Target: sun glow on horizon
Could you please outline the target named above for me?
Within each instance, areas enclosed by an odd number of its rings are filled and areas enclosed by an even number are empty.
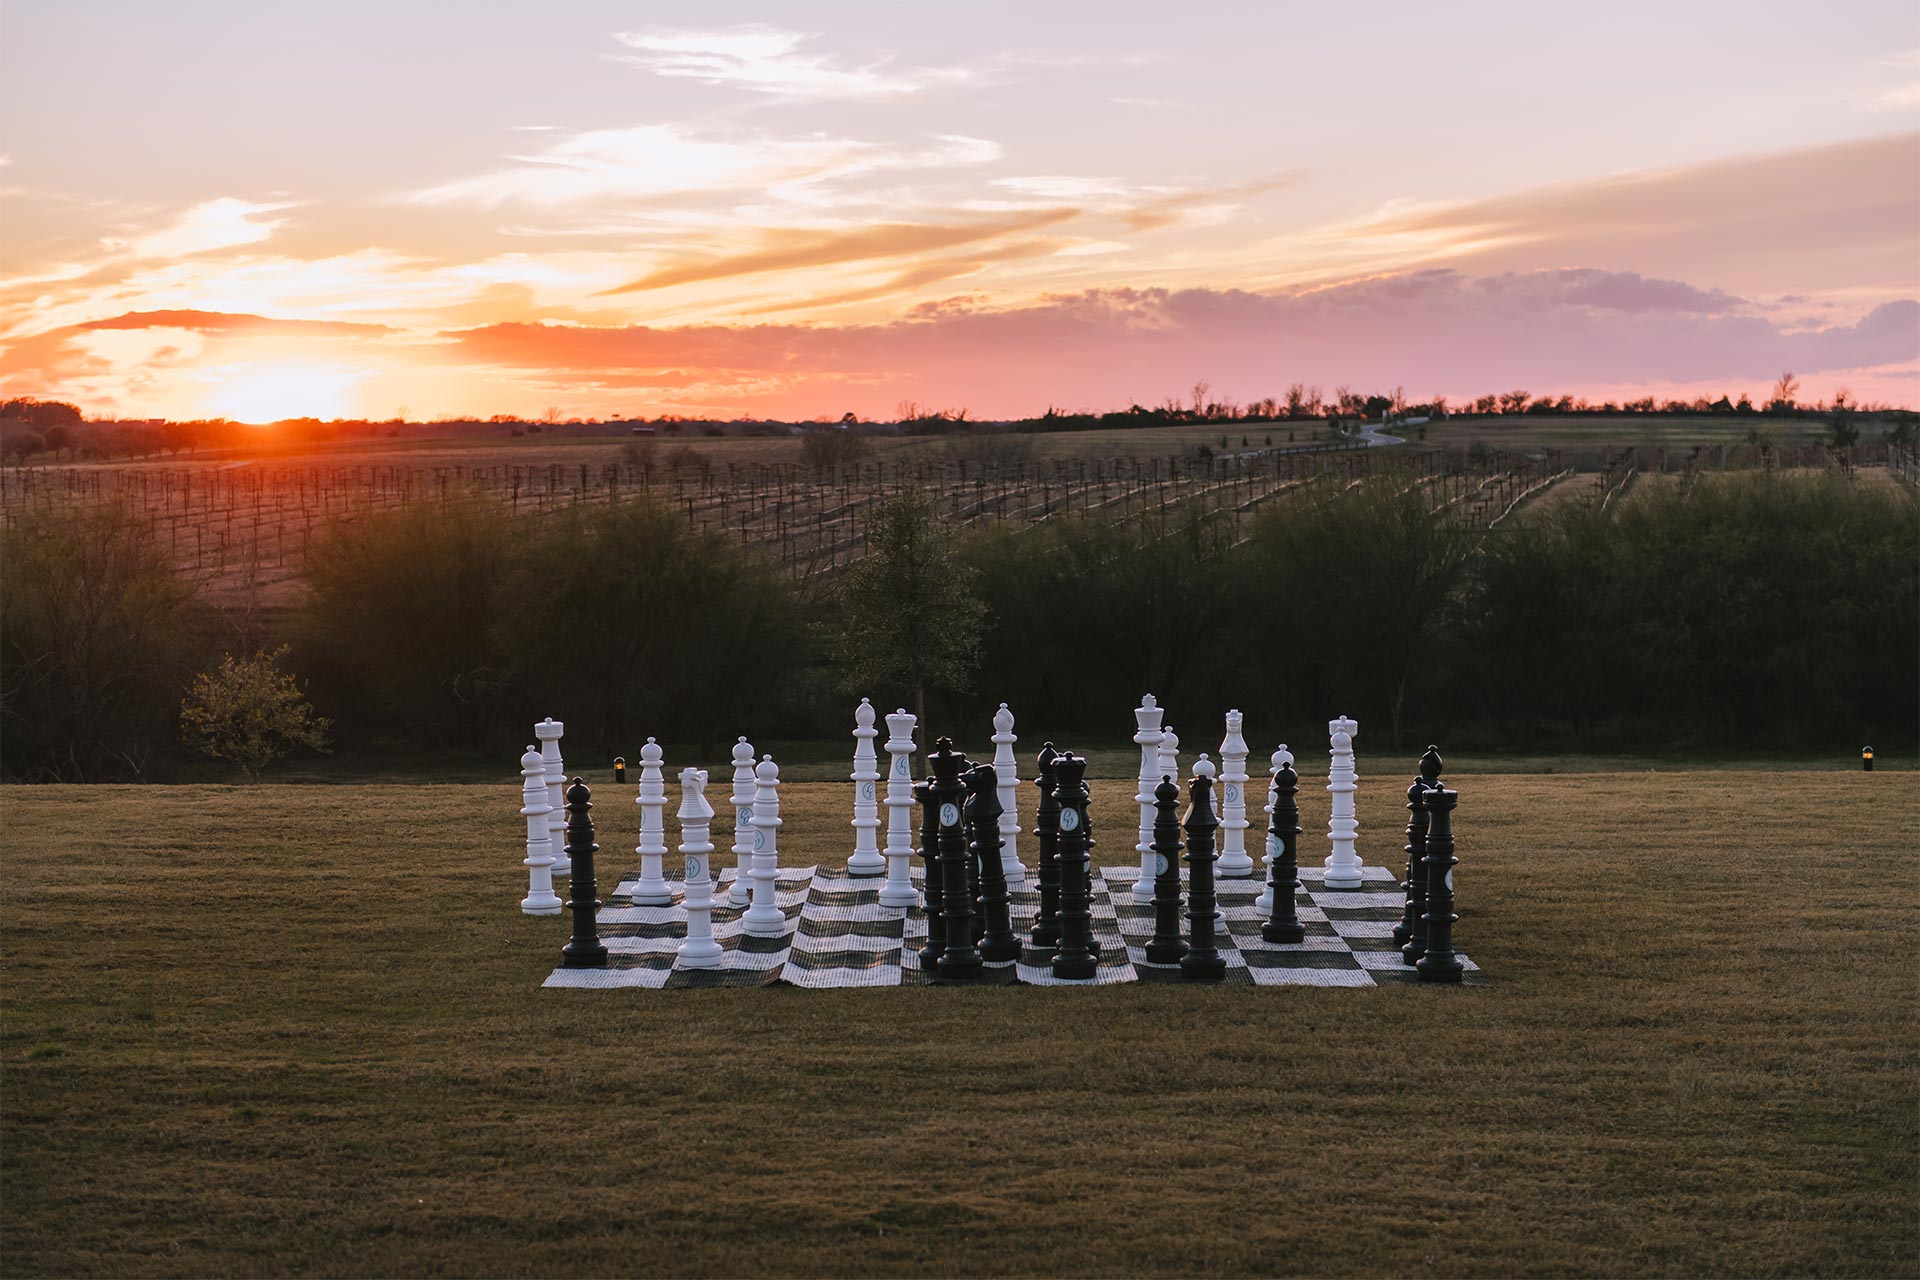
[[[202,415],[257,425],[293,418],[339,419],[354,416],[354,389],[367,374],[353,367],[291,360],[226,366],[214,372],[219,384],[201,401]]]

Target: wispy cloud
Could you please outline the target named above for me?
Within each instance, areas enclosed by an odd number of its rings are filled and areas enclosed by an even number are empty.
[[[225,196],[189,207],[166,227],[128,240],[109,239],[105,243],[110,250],[124,251],[139,259],[174,259],[232,247],[264,242],[285,224],[285,219],[266,220],[266,215],[295,207],[289,203],[256,203]]]
[[[987,83],[992,73],[976,66],[900,67],[887,57],[856,64],[806,47],[819,35],[760,24],[747,24],[712,30],[658,28],[618,33],[615,38],[631,52],[611,55],[616,60],[660,76],[693,80],[706,85],[736,87],[788,101],[885,98],[917,93],[930,88]]]

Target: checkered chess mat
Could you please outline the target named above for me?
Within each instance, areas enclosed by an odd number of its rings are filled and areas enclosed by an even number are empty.
[[[726,868],[716,889],[712,934],[725,950],[719,968],[689,969],[676,966],[677,948],[686,931],[686,911],[679,901],[663,906],[635,906],[630,898],[639,875],[627,872],[598,915],[600,935],[609,952],[607,968],[554,970],[544,986],[581,988],[791,985],[812,988],[926,985],[917,953],[928,937],[924,910],[883,906],[876,897],[884,876],[856,877],[815,867],[779,869],[776,896],[787,925],[781,937],[749,937],[740,927],[744,908],[725,906],[736,872]],[[1390,937],[1403,912],[1404,893],[1390,871],[1365,866],[1361,889],[1346,891],[1324,889],[1320,866],[1302,867],[1295,908],[1306,933],[1302,944],[1278,945],[1262,939],[1256,901],[1263,887],[1257,878],[1218,881],[1219,904],[1226,928],[1216,930],[1228,984],[1364,987],[1417,980]],[[1099,952],[1097,976],[1083,980],[1054,979],[1044,955],[986,967],[983,984],[1086,985],[1183,981],[1178,965],[1149,964],[1144,951],[1153,934],[1154,908],[1132,901],[1137,867],[1100,868],[1091,898],[1092,925]],[[1038,908],[1038,886],[1030,873],[1025,885],[1011,891],[1014,928],[1024,938]],[[1463,954],[1466,982],[1485,981],[1481,971]]]

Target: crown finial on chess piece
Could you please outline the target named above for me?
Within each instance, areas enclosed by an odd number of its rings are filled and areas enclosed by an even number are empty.
[[[1437,780],[1444,766],[1436,745],[1430,745],[1419,760],[1419,770],[1421,778],[1430,786]]]

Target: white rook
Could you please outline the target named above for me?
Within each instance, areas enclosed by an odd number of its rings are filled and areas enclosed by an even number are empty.
[[[1277,775],[1283,765],[1293,763],[1294,757],[1283,742],[1270,757],[1270,775],[1265,808],[1268,830],[1263,861],[1266,869],[1262,891],[1256,902],[1257,913],[1264,918],[1270,917],[1273,909],[1272,868],[1279,855],[1280,843],[1272,828],[1272,816],[1277,797]]]
[[[752,809],[754,840],[751,873],[753,881],[750,904],[742,919],[744,933],[757,937],[780,937],[786,932],[786,919],[777,902],[777,832],[782,823],[779,813],[779,774],[777,766],[769,753],[763,756],[755,771],[756,785]]]
[[[561,914],[562,902],[553,892],[551,845],[547,819],[551,811],[545,779],[544,763],[539,749],[530,744],[521,759],[523,783],[521,813],[526,823],[526,854],[524,863],[529,869],[529,894],[521,903],[521,910],[528,915],[545,916]]]
[[[640,808],[639,841],[636,851],[640,858],[640,876],[630,898],[635,905],[669,905],[672,901],[672,890],[663,875],[663,859],[667,852],[664,824],[666,797],[664,778],[661,766],[663,752],[654,738],[648,737],[640,752],[641,765],[636,803]]]
[[[685,859],[685,905],[687,916],[686,933],[678,949],[678,965],[689,968],[715,968],[721,965],[723,947],[712,937],[711,918],[714,885],[711,877],[709,860],[714,848],[710,836],[710,824],[715,812],[703,794],[709,774],[689,767],[679,774],[683,797],[677,814],[681,831],[680,851]]]
[[[888,824],[886,844],[887,879],[877,895],[880,904],[891,907],[911,907],[918,904],[919,896],[911,881],[913,849],[912,812],[916,805],[912,795],[911,757],[915,749],[914,734],[917,716],[900,709],[885,717],[890,734],[884,746],[890,756],[886,794]]]
[[[862,698],[856,712],[854,767],[851,776],[855,789],[852,825],[855,830],[855,848],[846,868],[852,876],[880,875],[887,867],[877,845],[876,832],[879,825],[877,787],[880,778],[873,741],[878,735],[875,725],[876,714],[869,700]]]
[[[736,858],[736,874],[729,891],[728,905],[737,908],[745,908],[750,900],[750,874],[754,834],[751,820],[755,789],[754,774],[754,747],[741,735],[732,749],[731,756],[733,768],[730,802],[735,814],[733,852]]]
[[[1016,843],[1020,826],[1017,810],[1019,787],[1018,768],[1013,750],[1017,738],[1013,731],[1015,720],[1007,705],[1003,701],[993,718],[994,732],[991,739],[995,747],[993,762],[997,780],[997,797],[1002,811],[998,820],[1003,870],[1007,885],[1011,888],[1023,886],[1026,880],[1024,867],[1017,854]]]
[[[1140,762],[1135,800],[1139,807],[1139,817],[1136,850],[1140,860],[1140,873],[1132,890],[1135,903],[1152,903],[1159,856],[1153,849],[1153,829],[1156,811],[1154,793],[1162,777],[1160,749],[1164,734],[1160,725],[1164,712],[1153,695],[1147,694],[1134,712],[1138,729],[1131,740],[1140,746]],[[1180,780],[1177,769],[1172,775],[1177,786]]]
[[[1223,878],[1246,878],[1252,874],[1254,864],[1245,847],[1245,833],[1250,825],[1247,818],[1246,787],[1249,777],[1246,767],[1249,749],[1242,733],[1243,714],[1238,709],[1227,712],[1225,719],[1226,735],[1220,747],[1221,765],[1219,775],[1221,790],[1220,820],[1222,830],[1220,852],[1215,868],[1217,875]]]
[[[1328,790],[1331,794],[1331,814],[1329,825],[1331,852],[1324,862],[1323,887],[1334,890],[1360,889],[1363,883],[1362,862],[1355,849],[1358,825],[1355,813],[1355,795],[1358,777],[1354,762],[1352,740],[1358,729],[1357,721],[1344,716],[1328,722],[1331,740]]]
[[[535,735],[540,744],[550,812],[548,816],[549,839],[553,874],[570,874],[571,864],[565,850],[565,808],[564,791],[567,780],[559,744],[564,731],[564,723],[548,718],[535,725]]]

